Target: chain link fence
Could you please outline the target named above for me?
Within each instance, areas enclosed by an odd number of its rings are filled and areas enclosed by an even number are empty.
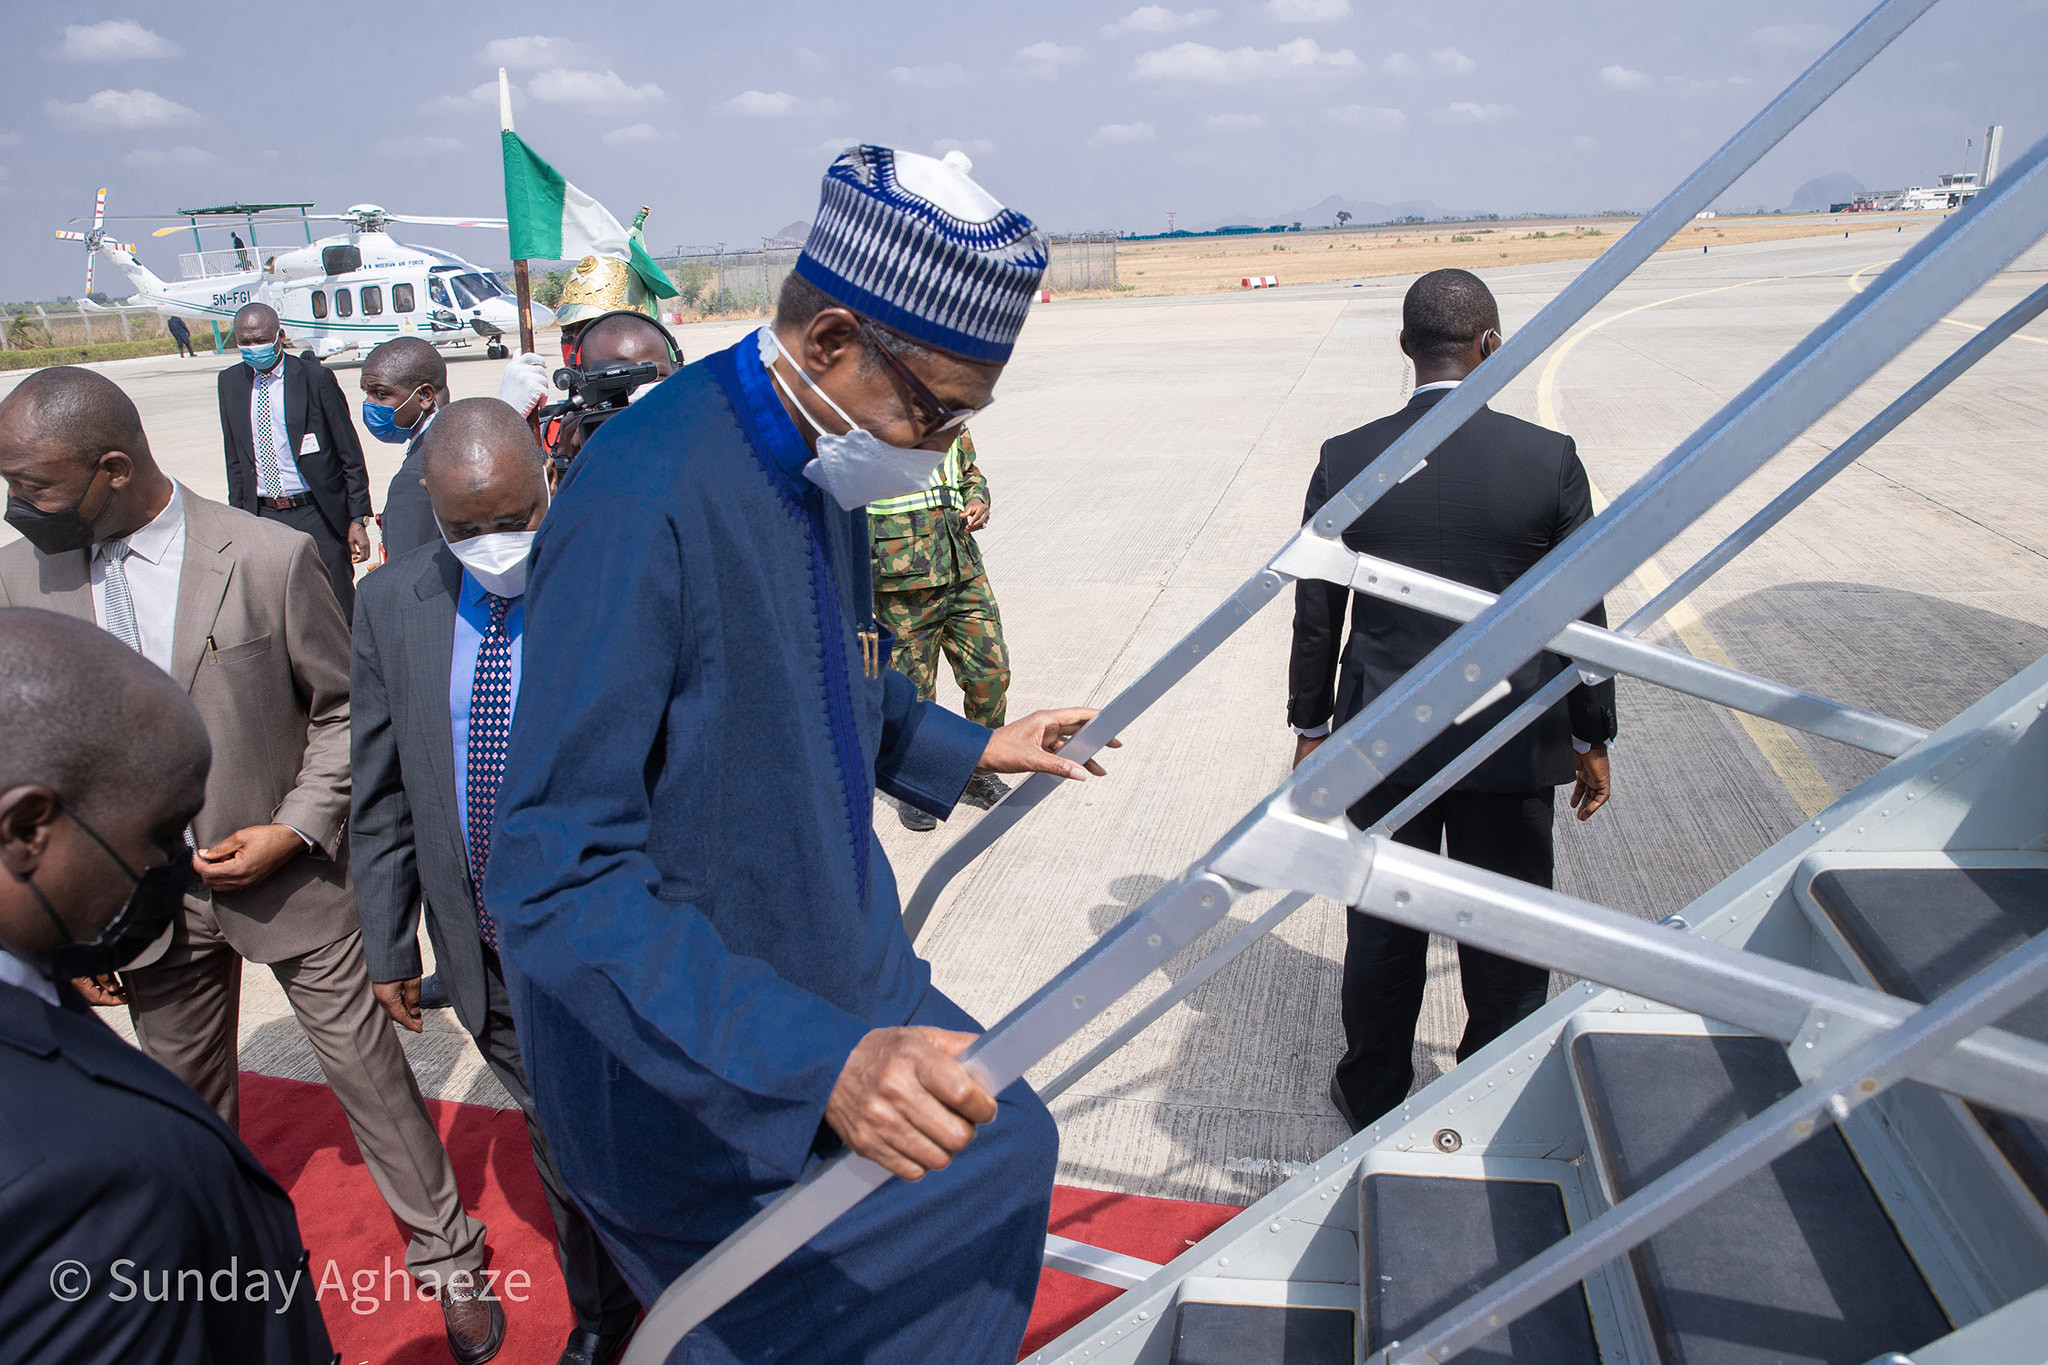
[[[664,307],[703,317],[759,316],[771,313],[783,283],[793,269],[800,250],[792,248],[722,251],[714,249],[687,249],[656,260],[679,290],[677,299],[664,302]]]
[[[1042,286],[1056,294],[1112,289],[1118,284],[1117,263],[1117,236],[1112,233],[1092,233],[1049,236],[1049,262]]]
[[[152,308],[64,312],[49,312],[39,305],[13,306],[0,315],[0,350],[22,350],[93,345],[112,342],[156,340],[169,336],[162,319]]]

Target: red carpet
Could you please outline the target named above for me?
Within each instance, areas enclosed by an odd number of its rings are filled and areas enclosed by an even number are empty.
[[[311,1257],[311,1277],[342,1365],[447,1365],[449,1359],[437,1304],[418,1299],[403,1266],[407,1235],[386,1209],[361,1160],[340,1108],[326,1086],[241,1074],[242,1137],[291,1194]],[[452,1158],[466,1206],[489,1227],[491,1259],[508,1317],[508,1335],[495,1365],[553,1365],[573,1323],[553,1254],[553,1233],[519,1113],[431,1100],[427,1104]],[[1240,1211],[1230,1206],[1142,1198],[1067,1187],[1055,1188],[1051,1231],[1147,1260],[1168,1261]],[[1045,1271],[1024,1345],[1027,1354],[1111,1300],[1115,1289],[1058,1272]]]

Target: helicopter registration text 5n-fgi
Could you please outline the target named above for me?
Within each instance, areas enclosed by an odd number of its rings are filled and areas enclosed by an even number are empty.
[[[397,242],[382,227],[393,218],[360,205],[353,231],[264,256],[259,263],[251,252],[242,271],[171,282],[159,278],[139,262],[133,248],[95,232],[88,245],[113,261],[135,287],[136,296],[125,303],[154,306],[161,314],[224,323],[250,301],[275,307],[293,344],[324,358],[350,350],[364,350],[397,335],[416,335],[437,345],[462,345],[481,338],[493,358],[508,354],[507,336],[516,338],[519,326],[516,303],[492,273],[446,251]],[[544,305],[532,304],[535,329],[551,326],[554,316]],[[463,225],[488,226],[483,220],[461,220]]]

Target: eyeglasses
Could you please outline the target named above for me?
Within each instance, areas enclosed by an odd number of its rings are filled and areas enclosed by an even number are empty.
[[[913,423],[920,426],[922,439],[926,440],[955,430],[992,404],[994,400],[974,407],[953,408],[941,401],[891,350],[883,335],[885,330],[863,318],[859,323],[862,334],[909,391],[915,401],[932,420],[924,423]]]

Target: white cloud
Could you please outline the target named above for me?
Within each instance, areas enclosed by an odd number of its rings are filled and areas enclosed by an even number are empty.
[[[1204,120],[1205,126],[1219,131],[1238,132],[1254,130],[1264,125],[1265,121],[1263,116],[1255,114],[1227,113],[1210,116]]]
[[[588,44],[569,38],[539,35],[528,35],[491,40],[476,56],[477,61],[486,65],[520,69],[565,65],[595,60],[595,55]]]
[[[606,133],[601,140],[606,146],[623,146],[650,143],[660,140],[661,134],[653,125],[643,122],[614,129]]]
[[[613,70],[598,71],[554,68],[536,73],[529,81],[529,92],[535,98],[549,103],[578,104],[596,107],[620,107],[663,100],[664,95],[660,87],[652,83],[636,87],[628,84]]]
[[[1023,48],[1016,55],[1027,74],[1043,79],[1055,80],[1059,78],[1061,67],[1081,61],[1086,53],[1079,46],[1063,47],[1051,41],[1043,41]]]
[[[943,138],[932,143],[932,156],[942,157],[953,150],[978,155],[992,154],[996,150],[994,141],[986,138],[965,139]]]
[[[1124,124],[1106,124],[1098,128],[1089,140],[1092,144],[1102,146],[1131,145],[1148,143],[1154,140],[1157,131],[1151,124],[1140,122]]]
[[[381,140],[377,145],[378,151],[387,155],[410,157],[424,157],[444,155],[462,150],[463,145],[458,139],[440,136],[400,136]]]
[[[799,67],[805,71],[814,73],[826,71],[831,67],[830,60],[809,47],[800,47],[796,54],[796,60]]]
[[[61,126],[75,129],[128,131],[196,122],[200,119],[196,111],[151,91],[138,89],[125,91],[103,90],[80,102],[66,103],[54,100],[46,102],[44,108],[51,120]]]
[[[1407,125],[1407,116],[1400,109],[1353,104],[1330,109],[1327,116],[1333,123],[1371,133],[1395,133]]]
[[[1285,23],[1310,23],[1331,21],[1347,17],[1351,11],[1349,0],[1266,0],[1263,9],[1268,18]]]
[[[1837,35],[1836,30],[1826,25],[1795,23],[1762,27],[1750,33],[1749,40],[1752,44],[1767,51],[1786,53],[1816,51],[1827,46]]]
[[[495,108],[498,100],[499,88],[496,80],[478,84],[466,93],[449,93],[438,96],[422,105],[422,111],[470,115],[479,107]],[[524,90],[515,83],[510,83],[510,90],[516,109],[524,106]]]
[[[17,131],[0,131],[0,148],[10,148],[18,145],[24,140],[22,134]]]
[[[1599,144],[1596,139],[1588,135],[1581,134],[1576,136],[1572,139],[1572,145],[1575,149],[1583,151],[1590,151],[1598,148]]]
[[[766,92],[750,89],[724,102],[721,107],[728,112],[757,117],[779,117],[795,113],[803,102],[793,95],[783,92]]]
[[[160,167],[195,167],[209,164],[219,160],[214,154],[196,146],[180,145],[167,149],[139,148],[129,152],[122,158],[125,165],[140,169],[154,169]]]
[[[969,83],[968,75],[960,65],[950,62],[937,66],[922,67],[902,66],[891,68],[887,73],[890,80],[899,86],[928,89],[946,89],[962,87]]]
[[[182,50],[178,45],[132,20],[109,20],[89,25],[70,25],[65,28],[59,55],[65,59],[87,61],[111,61],[170,58],[180,56]]]
[[[1215,9],[1199,9],[1182,13],[1157,5],[1147,5],[1133,11],[1117,22],[1104,26],[1102,32],[1104,37],[1115,37],[1129,32],[1168,33],[1209,23],[1218,18]]]
[[[1135,79],[1157,81],[1188,81],[1230,85],[1261,78],[1287,78],[1318,73],[1352,71],[1361,66],[1351,49],[1323,50],[1315,40],[1303,38],[1268,49],[1240,48],[1228,50],[1186,41],[1139,56],[1131,73]]]
[[[1396,52],[1390,54],[1379,63],[1378,70],[1380,74],[1402,78],[1413,77],[1420,74],[1420,65],[1414,57],[1404,52]]]
[[[1513,115],[1516,111],[1512,106],[1496,104],[1483,104],[1467,101],[1458,101],[1449,105],[1434,116],[1440,122],[1456,124],[1484,124],[1497,122]]]
[[[1634,90],[1646,88],[1654,84],[1654,78],[1645,72],[1615,64],[1602,67],[1599,74],[1601,84],[1615,90]]]
[[[1455,47],[1446,47],[1432,52],[1430,60],[1433,68],[1442,73],[1454,75],[1466,75],[1476,69],[1476,65],[1472,59]]]

